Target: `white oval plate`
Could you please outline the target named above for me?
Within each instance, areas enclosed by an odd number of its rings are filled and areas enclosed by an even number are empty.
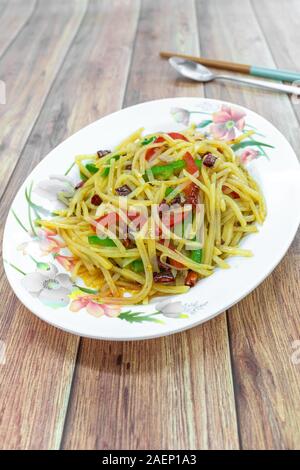
[[[299,224],[300,188],[300,173],[297,158],[289,143],[275,127],[259,115],[241,106],[216,100],[192,98],[175,98],[147,102],[119,111],[101,119],[84,128],[52,150],[31,173],[16,195],[6,222],[3,246],[6,273],[12,288],[22,303],[40,318],[66,331],[93,338],[113,340],[128,340],[152,338],[181,331],[208,320],[230,307],[248,294],[272,271],[284,255],[293,239]],[[189,123],[194,122],[208,135],[216,131],[213,120],[218,120],[219,135],[223,138],[253,129],[257,132],[252,138],[261,144],[251,144],[237,150],[242,157],[248,169],[261,186],[267,205],[267,219],[257,234],[251,234],[242,241],[241,246],[254,252],[253,258],[233,257],[229,259],[230,270],[217,269],[213,275],[201,281],[186,294],[169,297],[163,301],[159,299],[146,306],[142,305],[124,308],[120,312],[93,303],[93,294],[86,293],[71,284],[67,270],[69,261],[65,249],[60,247],[53,235],[40,232],[33,235],[28,214],[29,206],[25,196],[26,189],[31,201],[31,218],[35,219],[35,210],[41,215],[41,207],[52,210],[54,202],[41,197],[35,190],[37,185],[49,193],[52,184],[57,188],[62,183],[54,179],[49,185],[49,175],[63,175],[72,163],[76,154],[93,153],[99,149],[112,148],[137,128],[144,127],[146,133],[161,131],[173,131],[185,128]],[[79,181],[77,172],[74,168],[68,175],[74,182]],[[36,268],[48,268],[42,274],[36,273]],[[31,184],[33,189],[30,196]]]

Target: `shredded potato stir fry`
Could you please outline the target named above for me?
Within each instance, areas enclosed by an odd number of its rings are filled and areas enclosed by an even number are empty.
[[[183,132],[158,133],[142,136],[142,128],[126,139],[113,151],[102,150],[92,155],[80,155],[75,158],[82,180],[76,187],[74,196],[66,200],[66,209],[60,211],[50,220],[39,221],[42,226],[56,231],[65,242],[75,260],[72,275],[73,279],[80,277],[86,285],[99,290],[99,301],[120,305],[146,303],[154,296],[186,293],[199,279],[211,275],[215,267],[228,268],[227,258],[232,255],[251,256],[251,252],[239,248],[239,242],[246,234],[257,231],[256,223],[262,224],[266,214],[264,200],[257,184],[238,160],[231,147],[237,140],[226,142],[207,139],[192,126]],[[189,236],[177,229],[182,227],[188,214],[191,224]],[[198,205],[204,209],[202,217],[196,215]],[[202,230],[203,240],[199,240],[195,234]],[[153,216],[152,211],[153,206],[157,208]]]

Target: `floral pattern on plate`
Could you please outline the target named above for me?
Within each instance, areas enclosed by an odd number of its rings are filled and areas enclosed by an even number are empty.
[[[264,135],[260,134],[255,127],[249,125],[246,121],[246,113],[235,107],[223,104],[220,108],[210,107],[204,107],[192,109],[180,108],[176,107],[171,109],[171,114],[174,120],[178,123],[185,126],[195,123],[197,129],[203,129],[203,133],[206,138],[229,141],[245,134],[246,138],[235,144],[232,147],[239,157],[241,162],[245,165],[261,156],[268,158],[265,148],[273,148],[273,146],[254,138],[254,135],[264,138]]]

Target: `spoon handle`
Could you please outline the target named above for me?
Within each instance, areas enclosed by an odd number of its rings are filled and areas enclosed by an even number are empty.
[[[263,80],[255,80],[251,79],[220,74],[221,75],[217,75],[213,78],[218,79],[222,79],[227,80],[244,83],[250,85],[250,86],[254,86],[266,89],[274,90],[286,93],[300,95],[300,87],[295,86],[276,83],[271,82]]]

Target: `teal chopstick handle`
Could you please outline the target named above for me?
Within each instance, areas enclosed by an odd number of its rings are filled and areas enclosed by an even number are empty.
[[[271,69],[262,67],[252,66],[250,68],[250,74],[256,76],[278,80],[293,82],[299,80],[300,82],[300,73],[287,71],[278,69]]]

